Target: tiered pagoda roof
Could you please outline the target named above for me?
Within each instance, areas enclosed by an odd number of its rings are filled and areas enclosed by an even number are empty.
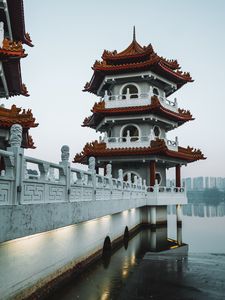
[[[178,108],[178,112],[173,111],[164,107],[161,103],[157,96],[153,96],[151,99],[151,104],[143,106],[126,107],[114,108],[105,108],[105,102],[103,101],[95,104],[92,109],[93,114],[87,118],[83,122],[83,127],[87,127],[96,128],[101,121],[102,121],[104,117],[108,116],[129,115],[134,115],[146,113],[149,113],[164,117],[169,120],[177,122],[179,126],[186,122],[194,119],[191,114],[189,110],[179,109]]]
[[[4,76],[4,82],[0,79],[0,89],[5,92],[1,93],[0,97],[8,97],[20,95],[29,96],[26,86],[22,83],[20,63],[20,59],[28,55],[24,53],[23,44],[33,46],[32,42],[29,35],[25,30],[24,13],[23,4],[23,0],[6,0],[6,10],[0,9],[0,19],[4,24],[4,31],[9,31],[9,27],[8,20],[6,15],[9,14],[11,32],[13,41],[8,37],[4,39],[0,48],[0,60],[2,63],[2,76]]]
[[[177,85],[178,89],[186,83],[193,81],[189,73],[187,72],[183,72],[180,70],[180,66],[176,60],[168,60],[163,57],[158,55],[154,50],[151,44],[147,46],[142,46],[136,41],[135,32],[134,34],[133,40],[131,43],[126,49],[121,52],[104,50],[101,61],[96,61],[93,66],[94,73],[92,77],[90,82],[86,83],[83,91],[88,91],[96,94],[103,80],[106,75],[115,74],[119,74],[132,72],[145,71],[151,71],[173,82]]]
[[[29,108],[27,111],[24,109],[19,108],[14,105],[11,105],[13,106],[9,109],[8,109],[2,106],[0,106],[0,128],[3,128],[8,129],[14,124],[20,124],[23,128],[23,139],[22,146],[25,148],[35,148],[34,145],[32,138],[28,133],[28,130],[31,128],[37,127],[39,123],[35,123],[35,118],[34,118],[31,110]]]
[[[15,42],[22,42],[22,43],[32,47],[33,45],[29,33],[26,32],[25,28],[24,9],[23,0],[6,0],[9,13],[10,20],[13,38]],[[2,19],[5,25],[7,22],[5,15],[1,9],[0,15],[1,21]]]
[[[78,163],[87,164],[90,156],[109,158],[115,156],[123,157],[124,156],[131,156],[156,155],[158,156],[179,159],[188,163],[203,159],[206,159],[202,153],[200,149],[194,149],[188,146],[188,148],[178,147],[178,151],[169,150],[164,140],[160,139],[155,140],[151,142],[150,146],[148,147],[118,148],[114,148],[110,149],[106,147],[106,143],[102,142],[95,141],[91,143],[87,143],[80,154],[76,154],[74,158],[74,163]]]
[[[22,82],[20,62],[20,59],[26,57],[25,51],[23,48],[23,44],[25,44],[32,47],[33,45],[29,35],[25,30],[24,9],[23,4],[23,0],[7,0],[1,4],[4,9],[0,9],[0,20],[5,25],[1,29],[4,34],[3,40],[0,41],[0,71],[1,75],[0,82],[0,97],[3,98],[19,95],[29,96],[26,86]],[[30,128],[39,126],[36,122],[30,109],[26,111],[13,105],[10,109],[0,106],[0,128],[5,130],[7,132],[13,124],[20,124],[23,128],[22,148],[35,148],[32,138],[28,133]],[[6,148],[8,145],[6,139],[4,142]]]

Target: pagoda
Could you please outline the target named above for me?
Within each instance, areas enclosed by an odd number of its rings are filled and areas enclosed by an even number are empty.
[[[178,108],[176,97],[173,101],[167,98],[187,83],[193,81],[188,72],[182,72],[177,60],[169,60],[157,54],[150,43],[148,46],[142,46],[137,42],[134,27],[133,39],[130,45],[124,50],[120,52],[115,51],[111,52],[105,50],[102,55],[102,60],[94,62],[93,69],[94,73],[90,81],[85,85],[84,90],[99,96],[101,100],[93,105],[92,116],[85,118],[82,126],[92,128],[103,134],[99,141],[88,143],[84,146],[83,151],[75,156],[74,162],[88,164],[88,158],[92,156],[96,158],[97,168],[104,168],[108,163],[112,163],[112,176],[117,177],[119,168],[124,170],[124,180],[134,181],[135,176],[146,180],[147,186],[154,186],[157,182],[158,186],[166,186],[166,169],[175,168],[175,181],[176,187],[181,188],[181,166],[194,161],[205,159],[201,151],[190,147],[185,148],[180,146],[177,137],[173,140],[167,139],[167,132],[171,131],[189,121],[194,119],[190,111]]]
[[[24,11],[23,0],[0,0],[0,98],[8,98],[13,96],[22,95],[28,98],[29,94],[25,84],[23,84],[21,74],[20,59],[27,56],[23,47],[24,44],[32,47],[33,45],[29,35],[25,30]],[[22,138],[22,148],[35,148],[32,138],[29,134],[29,129],[38,126],[30,109],[26,110],[16,107],[16,105],[12,105],[11,108],[5,108],[4,103],[0,107],[0,149],[5,150],[9,144],[8,142],[9,138],[9,133],[10,127],[14,124],[19,124],[23,127]],[[4,164],[1,158],[1,163],[0,170],[4,169]]]
[[[25,30],[23,0],[0,0],[0,98],[8,98],[13,96],[22,95],[28,98],[29,94],[25,85],[22,81],[20,63],[20,59],[27,56],[23,47],[24,43],[32,48],[33,45],[29,35]],[[22,148],[35,148],[33,140],[29,133],[29,129],[38,126],[38,123],[36,123],[31,110],[22,109],[13,104],[10,108],[6,108],[4,104],[0,104],[0,149],[6,150],[9,145],[9,133],[10,129],[13,124],[19,124],[23,127],[22,136]],[[4,169],[4,160],[0,156],[0,171]]]

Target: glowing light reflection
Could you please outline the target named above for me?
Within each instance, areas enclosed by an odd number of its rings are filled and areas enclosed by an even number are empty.
[[[109,291],[104,291],[102,295],[101,296],[101,300],[108,300],[109,298]]]

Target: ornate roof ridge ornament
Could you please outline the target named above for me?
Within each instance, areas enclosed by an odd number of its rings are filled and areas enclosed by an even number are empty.
[[[35,118],[33,117],[32,110],[30,109],[26,110],[21,108],[19,108],[14,104],[13,104],[10,109],[0,106],[0,126],[7,127],[9,127],[16,123],[20,124],[21,125],[26,128],[37,127],[39,123],[35,123]]]
[[[133,41],[136,41],[136,33],[135,24],[133,27]]]

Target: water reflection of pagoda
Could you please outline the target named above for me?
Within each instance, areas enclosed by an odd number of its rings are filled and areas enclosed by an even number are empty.
[[[205,158],[201,151],[190,147],[184,148],[179,145],[177,136],[174,140],[167,139],[167,133],[193,119],[190,111],[178,108],[178,104],[176,98],[172,101],[167,98],[187,83],[193,81],[189,73],[182,72],[177,60],[168,60],[158,55],[154,50],[151,44],[146,47],[141,45],[137,42],[134,29],[133,39],[130,45],[122,52],[115,51],[111,52],[104,50],[101,61],[96,61],[93,67],[94,72],[91,81],[86,84],[84,90],[101,97],[100,101],[93,106],[92,115],[84,120],[83,126],[90,127],[105,135],[101,140],[86,144],[81,153],[75,156],[74,161],[84,164],[88,164],[88,158],[93,155],[96,159],[97,167],[105,168],[106,164],[111,163],[113,176],[117,177],[119,168],[124,170],[124,179],[132,180],[139,177],[146,180],[147,185],[154,186],[157,179],[159,186],[166,186],[166,169],[175,168],[176,187],[181,187],[181,166]]]
[[[23,84],[21,74],[20,59],[27,56],[23,47],[23,43],[29,46],[33,46],[29,35],[25,30],[23,0],[0,0],[0,98],[4,98],[8,99],[10,97],[20,95],[29,96],[26,86]],[[12,105],[11,108],[5,108],[3,104],[0,107],[0,149],[6,149],[8,145],[9,133],[10,127],[14,124],[20,124],[23,129],[22,147],[27,148],[35,148],[32,138],[29,134],[29,129],[38,125],[36,122],[30,109],[26,110],[16,107],[16,105]],[[1,159],[1,169],[4,169],[4,163]]]

